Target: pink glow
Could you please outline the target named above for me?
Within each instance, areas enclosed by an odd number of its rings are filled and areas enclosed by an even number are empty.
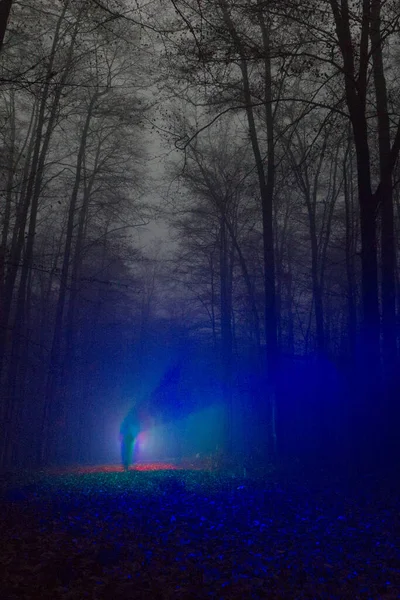
[[[145,472],[163,470],[174,470],[174,471],[187,469],[200,470],[209,470],[208,465],[195,461],[185,461],[178,465],[168,462],[160,462],[138,463],[135,464],[130,467],[130,471],[136,471]],[[123,472],[123,467],[119,464],[108,464],[106,465],[96,465],[80,466],[74,465],[69,467],[49,469],[47,473],[56,475],[63,474],[77,474],[100,473],[104,473]]]

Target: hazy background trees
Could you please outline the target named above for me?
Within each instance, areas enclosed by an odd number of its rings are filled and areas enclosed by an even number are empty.
[[[143,72],[137,68],[140,53],[138,33],[125,22],[109,24],[106,28],[97,26],[89,3],[65,2],[55,3],[23,3],[10,15],[9,38],[3,49],[4,71],[9,82],[2,84],[2,154],[5,160],[2,217],[1,348],[2,409],[7,435],[2,438],[4,462],[16,459],[13,453],[20,449],[19,438],[27,436],[37,455],[35,459],[43,461],[60,450],[60,433],[71,436],[79,421],[79,411],[96,379],[96,372],[88,377],[91,353],[96,344],[107,343],[107,335],[97,339],[102,328],[126,330],[134,312],[129,305],[135,292],[134,265],[140,253],[135,244],[134,230],[148,219],[141,197],[145,180],[145,151],[137,135],[147,103],[141,95]],[[10,76],[10,65],[18,75],[14,82]],[[50,436],[54,423],[59,423],[59,430]],[[75,418],[71,431],[67,422]],[[41,442],[32,444],[34,437]]]
[[[28,453],[34,461],[95,460],[96,415],[109,413],[116,396],[153,397],[151,411],[171,420],[173,397],[183,413],[211,404],[210,394],[225,407],[224,439],[231,454],[258,446],[266,458],[317,454],[324,460],[373,435],[394,443],[398,422],[398,230],[399,214],[398,159],[400,136],[397,71],[400,12],[396,3],[376,0],[308,2],[205,0],[198,2],[172,0],[135,5],[127,0],[79,2],[19,2],[12,7],[0,56],[1,181],[0,330],[2,449],[2,463],[25,462]],[[157,243],[137,232],[151,222],[154,231],[169,229],[168,239]]]
[[[277,362],[267,382],[263,381],[264,404],[271,405],[270,422],[277,419],[277,427],[285,429],[285,401],[281,396],[281,407],[274,411],[276,375],[286,371],[284,337],[295,355],[314,356],[337,367],[348,384],[348,423],[362,428],[369,422],[368,436],[384,429],[387,440],[391,423],[398,422],[398,409],[394,391],[397,385],[398,327],[394,309],[395,264],[392,191],[396,189],[393,173],[398,159],[399,113],[390,72],[395,66],[394,40],[399,36],[399,11],[395,3],[332,1],[307,5],[299,2],[209,2],[172,2],[176,14],[168,22],[180,32],[170,34],[164,61],[167,91],[195,111],[191,129],[186,126],[177,127],[171,100],[172,136],[183,152],[182,173],[187,172],[193,139],[214,138],[217,149],[219,141],[218,123],[225,118],[240,121],[242,126],[233,133],[227,147],[243,144],[253,150],[253,174],[257,174],[261,212],[258,217],[258,230],[264,245],[264,282],[274,277],[275,310],[266,286],[263,300],[267,318],[262,343]],[[324,420],[322,402],[312,406],[317,429]],[[326,396],[325,376],[311,393],[321,399]],[[276,350],[266,334],[272,323],[280,342]],[[275,269],[271,270],[266,250],[272,243]],[[317,366],[313,381],[319,379]],[[382,418],[376,428],[378,413]]]

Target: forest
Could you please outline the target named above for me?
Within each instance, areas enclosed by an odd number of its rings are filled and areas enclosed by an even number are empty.
[[[222,454],[227,463],[257,456],[265,463],[369,467],[376,461],[387,464],[398,458],[400,293],[399,261],[400,193],[400,10],[397,0],[159,0],[1,0],[0,9],[0,469],[70,464],[91,464],[118,461],[118,426],[133,400],[144,406],[154,421],[174,429],[163,451],[171,458]]]

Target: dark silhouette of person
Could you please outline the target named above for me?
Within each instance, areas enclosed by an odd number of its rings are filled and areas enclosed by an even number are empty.
[[[132,408],[122,422],[120,430],[121,452],[121,457],[123,468],[127,471],[131,465],[134,445],[140,429],[140,425],[138,415],[136,410]]]

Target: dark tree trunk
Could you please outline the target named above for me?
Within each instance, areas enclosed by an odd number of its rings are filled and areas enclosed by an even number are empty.
[[[380,183],[377,200],[381,210],[381,279],[383,354],[384,368],[389,379],[395,375],[395,369],[397,362],[395,290],[395,250],[393,196],[392,174],[390,169],[391,157],[390,124],[386,83],[383,60],[383,40],[381,34],[381,0],[371,0],[371,25],[370,29],[371,49],[377,111],[380,178]]]
[[[292,357],[295,353],[295,344],[294,325],[293,302],[293,278],[292,265],[293,261],[292,256],[291,242],[289,239],[288,246],[288,270],[286,278],[287,280],[287,311],[288,325],[287,346],[287,350]]]
[[[383,58],[383,41],[381,29],[381,0],[371,0],[371,20],[370,33],[372,61],[377,112],[380,182],[376,194],[381,216],[381,276],[383,373],[386,385],[386,401],[384,409],[379,412],[384,414],[383,425],[386,435],[388,455],[393,456],[399,448],[398,433],[398,426],[400,411],[398,392],[400,381],[398,371],[398,355],[396,329],[396,282],[395,278],[396,266],[393,194],[393,179],[392,174],[394,165],[393,161],[390,133],[391,128],[388,105],[388,97]],[[399,131],[398,129],[393,147],[398,156]]]
[[[325,328],[324,319],[323,296],[322,286],[320,282],[318,264],[318,245],[316,233],[315,219],[311,219],[310,224],[310,232],[312,252],[311,267],[315,316],[317,347],[317,352],[319,356],[323,356],[325,353]]]
[[[233,227],[228,218],[224,215],[222,215],[232,241],[232,244],[237,254],[243,277],[247,290],[252,317],[253,325],[253,331],[257,347],[259,350],[261,342],[260,326],[254,287],[248,270],[245,258],[242,252]]]
[[[221,326],[221,358],[223,389],[223,395],[227,413],[226,426],[227,450],[230,455],[233,449],[232,440],[232,369],[233,357],[232,334],[232,311],[230,270],[229,257],[230,253],[225,221],[221,218],[220,233],[220,304]]]
[[[75,247],[73,256],[71,278],[66,327],[66,369],[72,374],[72,367],[74,360],[75,333],[76,331],[76,309],[79,286],[79,279],[82,263],[82,252],[84,244],[88,210],[93,186],[95,181],[101,148],[101,142],[97,149],[93,171],[89,179],[84,188],[82,204],[79,211],[78,223]],[[84,166],[84,158],[83,160],[83,168]]]
[[[7,28],[8,21],[13,2],[13,0],[0,0],[0,52],[1,52],[3,45],[5,35]]]
[[[355,246],[354,231],[354,210],[353,195],[352,168],[351,143],[349,140],[343,164],[344,184],[345,225],[346,234],[345,243],[345,252],[347,285],[347,335],[348,347],[350,362],[354,365],[356,354],[357,332],[356,284],[354,265]]]
[[[366,103],[368,80],[368,68],[369,50],[368,45],[370,21],[370,0],[363,0],[363,12],[359,48],[355,49],[351,31],[349,9],[347,0],[343,0],[340,5],[336,0],[330,0],[336,27],[337,38],[343,61],[345,92],[354,138],[357,164],[357,173],[361,236],[362,301],[363,307],[363,316],[361,350],[362,363],[366,373],[373,374],[373,380],[379,379],[380,369],[380,319],[378,295],[378,283],[376,229],[376,201],[371,188],[371,166],[368,139],[368,125],[366,115]],[[359,66],[356,72],[355,54],[359,52]]]
[[[261,199],[262,203],[263,229],[264,255],[265,295],[265,318],[267,353],[271,372],[273,376],[277,365],[278,356],[276,303],[275,278],[274,238],[273,225],[273,198],[275,186],[275,150],[272,81],[271,50],[269,32],[269,27],[265,21],[263,4],[259,2],[259,10],[258,15],[263,44],[264,62],[264,78],[265,112],[267,135],[267,171],[265,185],[262,185]]]

